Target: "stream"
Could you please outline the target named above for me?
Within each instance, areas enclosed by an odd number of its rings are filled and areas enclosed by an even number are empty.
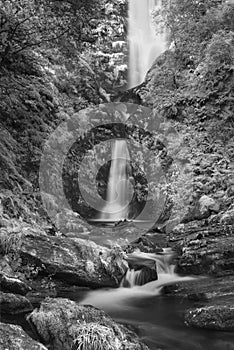
[[[116,321],[128,326],[138,334],[142,341],[148,345],[151,350],[234,350],[234,333],[211,331],[200,329],[190,328],[185,325],[183,321],[183,315],[186,310],[199,305],[195,302],[186,298],[182,298],[163,295],[163,286],[173,284],[177,282],[189,283],[194,277],[184,276],[180,276],[175,273],[175,269],[171,259],[171,252],[166,249],[163,254],[148,254],[139,252],[135,252],[129,257],[133,260],[148,262],[153,261],[157,263],[158,280],[141,285],[137,285],[140,280],[140,271],[129,270],[126,275],[120,287],[115,289],[80,290],[79,292],[60,292],[57,296],[71,299],[81,304],[92,305],[103,310]],[[13,323],[21,325],[28,334],[33,338],[33,334],[24,316],[25,315],[2,315],[2,322]],[[129,287],[122,287],[126,282],[127,279]],[[199,281],[199,277],[195,277]]]

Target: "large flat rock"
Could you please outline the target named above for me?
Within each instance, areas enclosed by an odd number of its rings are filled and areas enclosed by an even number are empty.
[[[29,235],[24,236],[20,250],[20,254],[24,265],[29,266],[35,266],[43,275],[48,275],[74,285],[84,286],[96,288],[99,287],[117,287],[127,269],[127,263],[123,258],[120,252],[109,249],[98,245],[88,240],[45,236],[47,235]]]

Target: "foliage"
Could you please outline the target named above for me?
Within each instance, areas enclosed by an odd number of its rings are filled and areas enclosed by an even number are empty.
[[[151,81],[151,90],[155,98],[155,104],[160,111],[170,118],[183,118],[192,113],[195,116],[204,118],[220,115],[221,110],[227,109],[227,102],[230,106],[230,100],[228,97],[232,82],[232,73],[234,56],[233,47],[233,30],[234,4],[215,0],[207,1],[184,0],[182,1],[173,0],[168,2],[163,2],[162,9],[155,12],[155,22],[164,26],[169,33],[169,40],[173,45],[156,64],[151,74],[153,78]]]
[[[54,17],[51,10],[46,5],[46,1],[39,1],[35,0],[31,1],[21,0],[17,1],[9,0],[2,0],[0,4],[1,6],[0,17],[0,49],[1,65],[3,65],[17,57],[21,52],[26,50],[29,48],[38,47],[45,43],[57,39],[70,29],[65,24],[69,20],[66,18],[59,19]]]
[[[232,196],[230,179],[233,173],[232,161],[233,157],[233,150],[231,144],[234,136],[233,121],[233,100],[234,26],[234,5],[232,1],[172,0],[162,2],[162,7],[154,12],[154,17],[158,30],[167,31],[169,49],[156,60],[147,77],[147,86],[150,91],[143,96],[147,102],[151,103],[156,113],[170,119],[170,123],[179,125],[178,133],[184,137],[177,157],[172,154],[174,161],[170,171],[170,185],[168,189],[170,201],[174,203],[170,220],[193,220],[202,215],[197,211],[199,198],[204,194],[209,196],[216,201],[216,205],[223,209],[230,205]],[[182,167],[182,172],[176,170],[179,160],[187,159],[188,163]],[[170,226],[170,221],[166,225]]]
[[[84,322],[78,326],[76,330],[77,334],[74,340],[74,344],[71,350],[113,350],[117,349],[115,342],[115,337],[113,329],[107,327],[99,324],[91,322],[89,323]]]

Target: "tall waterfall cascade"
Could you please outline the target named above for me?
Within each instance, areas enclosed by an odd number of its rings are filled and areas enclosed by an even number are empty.
[[[166,34],[156,34],[156,29],[153,24],[152,17],[152,11],[157,7],[161,7],[161,0],[129,0],[129,32],[128,36],[129,46],[129,88],[136,86],[142,83],[148,70],[149,70],[154,61],[166,48]]]
[[[161,0],[129,0],[129,29],[128,33],[129,49],[129,87],[135,86],[141,83],[156,57],[165,49],[165,35],[160,35],[156,36],[155,29],[153,25],[151,12],[156,7],[161,5]],[[130,160],[126,140],[115,140],[112,145],[112,158],[107,187],[107,192],[106,199],[107,203],[101,212],[99,220],[112,222],[121,221],[128,219],[128,204],[131,199],[131,186],[128,180],[127,165]]]

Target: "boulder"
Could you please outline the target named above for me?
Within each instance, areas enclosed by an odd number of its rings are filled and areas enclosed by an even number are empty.
[[[219,212],[220,206],[218,202],[209,196],[205,195],[204,195],[197,199],[196,199],[194,203],[192,205],[188,206],[184,216],[181,221],[187,223],[185,222],[190,222],[196,220],[202,220],[208,218],[212,213],[216,213]]]
[[[26,283],[15,277],[5,275],[5,274],[0,272],[0,290],[4,292],[8,292],[22,295],[26,295],[31,289],[30,287],[26,285]]]
[[[230,331],[234,332],[234,311],[233,304],[225,305],[210,305],[190,310],[186,311],[185,316],[185,324],[192,327],[224,331]]]
[[[0,349],[3,350],[48,350],[45,346],[39,343],[28,336],[20,326],[9,324],[0,323]]]
[[[0,292],[0,307],[1,313],[14,314],[29,312],[33,310],[33,308],[29,300],[23,296],[9,293],[6,293]]]
[[[136,334],[125,327],[115,322],[102,311],[91,306],[83,305],[79,305],[75,302],[67,299],[59,298],[53,299],[48,297],[42,303],[39,309],[35,309],[28,317],[27,319],[36,330],[42,341],[54,350],[68,350],[81,348],[83,343],[94,344],[96,349],[102,349],[115,350],[119,349],[140,350],[149,350],[147,346],[140,342]]]
[[[118,287],[119,283],[128,267],[123,255],[119,254],[112,250],[98,245],[90,241],[77,238],[66,238],[41,235],[33,235],[27,234],[23,240],[19,252],[22,259],[22,264],[28,266],[35,266],[40,273],[44,275],[50,275],[57,279],[64,281],[72,285],[86,286],[91,288],[104,287]]]
[[[199,200],[199,208],[202,215],[206,214],[204,213],[210,214],[210,212],[218,212],[219,210],[219,204],[212,198],[206,195],[203,195]]]

